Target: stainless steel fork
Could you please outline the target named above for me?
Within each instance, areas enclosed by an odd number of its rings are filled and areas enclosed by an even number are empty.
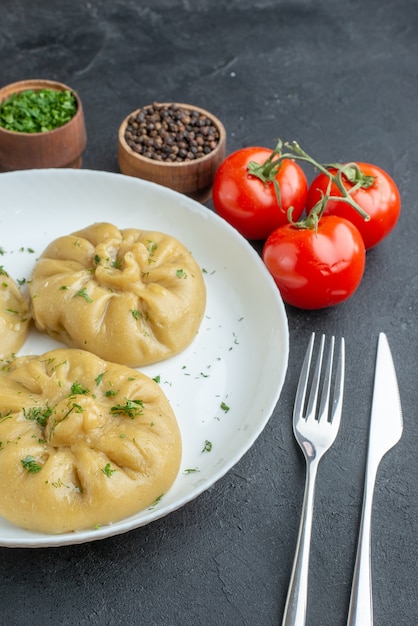
[[[331,338],[324,371],[321,375],[325,341],[325,335],[322,336],[311,383],[311,387],[305,413],[304,409],[315,337],[315,333],[312,334],[301,370],[295,401],[293,416],[293,428],[295,437],[303,452],[306,460],[306,482],[298,538],[283,619],[282,626],[304,626],[306,618],[309,560],[315,485],[318,464],[323,455],[333,444],[338,433],[341,417],[344,381],[345,349],[344,339],[341,338],[332,398],[330,403],[334,348],[335,339]],[[320,382],[323,382],[318,414],[317,410]]]

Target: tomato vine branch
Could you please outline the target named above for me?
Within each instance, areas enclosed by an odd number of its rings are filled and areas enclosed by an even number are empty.
[[[265,184],[272,182],[274,186],[279,207],[281,207],[280,187],[275,177],[285,159],[305,162],[329,178],[329,184],[326,192],[303,220],[294,224],[301,228],[312,228],[316,230],[320,219],[325,209],[328,200],[347,203],[362,216],[366,222],[371,218],[368,214],[353,198],[352,194],[360,188],[370,188],[373,184],[375,177],[364,175],[357,163],[335,164],[321,164],[302,149],[296,141],[284,143],[280,140],[266,161],[260,164],[253,161],[248,164],[248,173],[257,177]],[[332,183],[336,186],[342,197],[331,195]],[[343,176],[352,186],[349,191],[344,184]],[[292,207],[288,212],[289,221],[292,222]],[[284,146],[289,152],[282,152]]]

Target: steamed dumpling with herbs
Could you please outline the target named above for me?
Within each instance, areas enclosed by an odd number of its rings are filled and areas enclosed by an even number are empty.
[[[0,268],[0,359],[8,359],[22,347],[28,335],[30,319],[29,306],[29,300],[22,293],[16,283],[5,270],[2,265]]]
[[[37,328],[69,346],[86,349],[103,358],[134,367],[160,361],[178,353],[190,344],[198,331],[205,310],[206,294],[202,272],[189,251],[175,238],[163,233],[133,229],[120,230],[110,223],[96,223],[82,230],[55,240],[45,250],[36,264],[29,287],[32,300],[33,315]]]
[[[62,348],[37,356],[17,357],[0,375],[0,472],[2,483],[0,494],[0,515],[12,523],[29,530],[53,534],[89,529],[118,521],[156,503],[170,488],[177,475],[181,458],[181,437],[176,418],[166,397],[158,384],[143,374],[124,365],[107,362],[84,350]]]

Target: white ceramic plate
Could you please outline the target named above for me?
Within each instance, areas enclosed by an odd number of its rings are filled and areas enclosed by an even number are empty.
[[[55,536],[26,531],[0,519],[0,545],[11,547],[41,547],[74,544],[105,538],[144,525],[177,509],[200,494],[232,468],[255,441],[268,421],[278,400],[286,373],[288,357],[288,326],[284,307],[277,288],[256,252],[236,231],[209,209],[182,195],[152,183],[117,174],[86,170],[32,170],[0,174],[0,246],[3,252],[0,263],[15,280],[29,279],[35,260],[51,240],[99,221],[108,221],[122,228],[130,227],[161,231],[176,237],[188,247],[203,270],[207,289],[207,309],[199,333],[190,347],[172,359],[141,369],[150,377],[160,376],[160,383],[176,414],[183,437],[183,456],[180,472],[172,488],[155,507],[112,525],[98,529]],[[40,354],[61,345],[33,329],[20,354]],[[204,451],[206,441],[211,443],[212,451]]]

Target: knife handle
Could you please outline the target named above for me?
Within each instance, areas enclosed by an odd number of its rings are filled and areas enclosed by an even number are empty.
[[[363,503],[360,526],[356,559],[353,578],[347,626],[373,626],[372,576],[371,573],[371,525],[373,494],[377,471],[377,467],[370,467],[370,463],[366,471],[366,478],[364,490]]]

